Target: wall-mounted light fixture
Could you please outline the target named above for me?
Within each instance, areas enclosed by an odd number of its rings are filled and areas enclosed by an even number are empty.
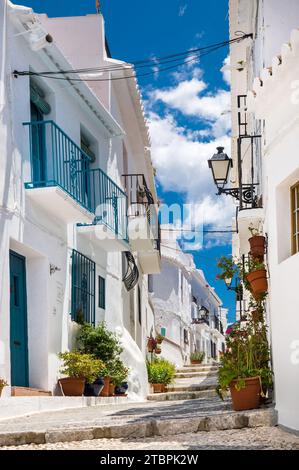
[[[213,176],[214,182],[218,190],[218,195],[224,194],[229,195],[245,203],[251,203],[254,197],[255,193],[255,188],[253,184],[243,185],[242,184],[235,188],[224,188],[228,182],[230,171],[233,166],[233,162],[231,158],[229,158],[227,154],[223,152],[224,147],[217,147],[217,152],[212,158],[208,160],[208,164]],[[241,162],[239,162],[239,180],[241,175]]]
[[[60,271],[61,271],[61,268],[58,267],[53,264],[50,264],[49,268],[50,270],[50,275],[56,274],[55,273],[55,272]]]

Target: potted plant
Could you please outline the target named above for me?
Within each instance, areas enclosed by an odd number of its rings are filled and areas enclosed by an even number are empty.
[[[161,346],[160,344],[156,344],[155,351],[154,349],[155,354],[159,354],[157,355],[161,354],[162,350],[161,352]]]
[[[158,344],[162,344],[163,340],[165,339],[163,335],[159,334],[156,336],[156,343]]]
[[[267,274],[266,268],[263,262],[258,259],[250,259],[247,264],[247,271],[245,271],[245,277],[249,284],[249,289],[252,293],[253,297],[256,299],[260,299],[266,294],[268,289]]]
[[[222,399],[227,392],[230,391],[234,411],[258,408],[260,405],[261,397],[268,391],[272,384],[272,373],[269,365],[270,357],[270,353],[267,339],[266,328],[264,324],[258,324],[248,321],[245,326],[240,324],[236,323],[226,339],[227,348],[220,360],[220,366],[218,374],[218,384],[217,391]]]
[[[101,362],[102,366],[99,372],[99,374],[97,378],[92,383],[88,383],[86,380],[84,391],[84,395],[87,396],[92,396],[99,397],[104,387],[105,383],[104,377],[108,375],[107,371],[107,367],[103,362],[99,360]]]
[[[150,384],[153,386],[154,393],[163,393],[165,390],[167,385],[173,381],[175,374],[175,365],[165,359],[156,358],[151,362],[147,362],[148,379]]]
[[[8,384],[4,379],[0,378],[0,396],[1,396],[3,388],[6,386],[8,386]]]
[[[191,364],[201,364],[203,362],[205,355],[206,354],[202,351],[196,351],[190,354],[190,358]]]
[[[248,241],[249,241],[250,247],[250,254],[253,258],[258,259],[263,262],[265,250],[265,238],[260,232],[256,227],[255,229],[252,225],[247,228],[251,232],[251,236]]]
[[[117,395],[125,395],[128,387],[127,388],[127,384],[125,381],[127,378],[129,370],[124,364],[121,360],[120,358],[116,358],[113,362],[109,375],[110,375],[111,384],[112,384],[114,388],[113,392]]]
[[[60,378],[59,381],[64,396],[79,396],[83,395],[85,382],[92,383],[96,380],[103,366],[103,363],[90,354],[83,354],[77,351],[72,352],[65,352],[58,354],[59,358],[63,361],[63,365],[60,370],[62,374],[68,376],[65,378]]]
[[[108,330],[104,322],[103,322],[95,327],[85,323],[81,326],[77,336],[77,345],[79,350],[84,353],[91,354],[98,359],[100,359],[106,365],[105,374],[102,378],[104,383],[100,396],[108,397],[111,391],[110,386],[109,368],[114,359],[120,355],[123,350],[117,337],[114,333]]]
[[[147,345],[148,351],[149,353],[153,353],[156,347],[157,343],[156,339],[151,336],[148,339]]]

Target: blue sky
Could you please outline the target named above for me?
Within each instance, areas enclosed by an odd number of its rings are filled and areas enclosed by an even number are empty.
[[[204,223],[204,229],[227,229],[233,210],[229,199],[224,196],[216,197],[206,161],[214,152],[218,144],[224,144],[229,154],[229,94],[228,71],[220,71],[229,50],[225,48],[205,57],[190,66],[186,65],[175,72],[162,72],[153,76],[144,77],[139,80],[151,124],[150,128],[153,142],[153,161],[157,171],[159,197],[163,202],[192,203],[198,208],[196,226],[199,231]],[[228,39],[228,0],[127,0],[101,0],[101,10],[105,18],[107,36],[112,56],[129,62],[149,57],[158,57],[220,42]],[[216,262],[220,255],[231,253],[230,235],[218,235],[214,236],[205,234],[202,248],[191,251],[194,256],[197,266],[203,269],[210,284],[214,286],[222,299],[225,306],[230,308],[229,320],[234,320],[234,294],[227,291],[222,282],[215,279],[217,272]],[[15,0],[15,3],[31,6],[36,12],[46,13],[50,16],[68,16],[95,13],[95,0]]]

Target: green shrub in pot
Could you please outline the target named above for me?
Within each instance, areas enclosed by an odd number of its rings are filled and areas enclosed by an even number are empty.
[[[97,358],[101,360],[106,364],[118,357],[123,350],[117,337],[116,334],[108,330],[104,322],[94,327],[86,323],[82,325],[78,333],[77,338],[77,344],[79,351],[80,351],[86,354],[91,354]]]
[[[196,351],[190,354],[190,359],[191,363],[197,363],[201,364],[203,362],[205,355],[206,354],[202,351]]]

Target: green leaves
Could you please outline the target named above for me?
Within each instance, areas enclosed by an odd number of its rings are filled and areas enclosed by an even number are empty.
[[[205,353],[201,351],[197,351],[190,354],[190,360],[193,361],[199,361],[200,363],[204,360],[205,354]]]
[[[227,348],[221,359],[221,363],[218,375],[218,393],[222,398],[228,389],[230,384],[233,380],[237,380],[236,388],[239,390],[245,386],[245,378],[261,376],[262,387],[265,392],[272,384],[272,373],[270,367],[270,351],[268,343],[266,327],[264,323],[257,323],[253,321],[248,321],[245,326],[236,325],[231,333],[227,336],[226,340]]]
[[[151,362],[147,362],[147,367],[148,377],[149,383],[154,384],[165,384],[165,385],[169,384],[173,381],[175,374],[175,365],[165,359],[161,358],[156,358]]]
[[[77,351],[78,352],[69,352],[59,353],[59,357],[63,362],[63,367],[61,367],[60,372],[65,375],[72,378],[85,378],[87,383],[92,383],[100,376],[105,375],[105,365],[102,361],[97,359],[93,356],[89,354],[83,354]]]
[[[100,323],[96,328],[88,324],[84,324],[80,329],[78,334],[77,339],[78,348],[81,352],[94,355],[96,358],[101,359],[104,363],[108,364],[108,362],[114,360],[123,350],[117,337],[115,334],[108,330],[104,323]]]

